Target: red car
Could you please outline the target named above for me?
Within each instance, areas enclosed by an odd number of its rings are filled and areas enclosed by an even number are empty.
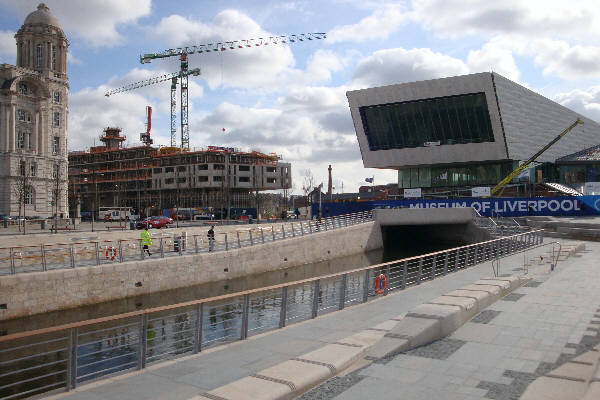
[[[148,217],[143,220],[138,221],[136,224],[136,229],[142,229],[146,227],[150,228],[157,228],[159,229],[168,225],[173,224],[173,219],[165,216],[154,216],[152,217]]]

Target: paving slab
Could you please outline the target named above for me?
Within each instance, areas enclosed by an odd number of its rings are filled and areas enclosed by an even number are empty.
[[[596,288],[592,291],[591,284],[600,280],[600,274],[593,271],[600,248],[593,243],[587,246],[591,251],[576,259],[571,258],[559,264],[555,272],[541,286],[525,288],[529,291],[518,302],[500,301],[494,303],[494,309],[502,312],[485,326],[497,328],[502,332],[495,337],[491,330],[485,331],[489,340],[478,342],[452,335],[447,338],[467,342],[461,346],[448,342],[436,350],[440,354],[448,354],[446,359],[425,358],[421,355],[436,356],[436,351],[429,351],[417,356],[399,354],[381,368],[409,368],[413,377],[433,371],[443,377],[441,386],[414,385],[410,383],[360,375],[361,369],[319,386],[335,397],[346,399],[382,396],[393,397],[399,393],[405,398],[494,398],[487,395],[507,386],[507,380],[529,383],[525,374],[535,374],[543,361],[520,360],[511,349],[522,349],[516,339],[530,339],[536,350],[542,345],[542,338],[535,339],[536,330],[553,330],[553,323],[558,324],[560,332],[547,346],[554,345],[553,352],[562,351],[573,333],[584,339],[590,316],[600,307],[600,298]],[[475,281],[491,276],[491,263],[483,263],[421,284],[365,304],[349,307],[344,310],[208,351],[173,362],[154,365],[140,372],[120,376],[94,384],[82,384],[73,392],[55,395],[56,398],[90,399],[90,393],[97,397],[93,400],[105,400],[134,398],[136,391],[151,398],[160,398],[163,394],[174,400],[183,400],[197,396],[297,357],[310,353],[325,346],[341,346],[334,343],[364,330],[380,326],[374,332],[386,334],[394,330],[400,317],[419,305],[456,290],[470,291],[476,297],[482,292],[501,296],[500,287],[491,285],[472,285]],[[503,268],[523,266],[523,255],[515,255],[502,260]],[[530,307],[538,308],[527,318],[518,317]],[[138,386],[143,375],[145,388],[140,392]],[[583,352],[577,347],[572,349],[575,356]],[[362,351],[359,347],[343,346],[358,352]],[[481,386],[486,379],[490,375],[490,384]],[[578,288],[578,295],[566,288]],[[180,362],[190,369],[179,367]],[[471,389],[470,393],[464,393],[465,388]],[[502,309],[496,306],[506,302]],[[511,369],[507,363],[511,360]]]

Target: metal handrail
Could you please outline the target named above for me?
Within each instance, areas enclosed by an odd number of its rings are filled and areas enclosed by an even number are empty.
[[[95,266],[137,260],[143,260],[150,257],[144,253],[141,239],[119,239],[117,240],[98,240],[62,243],[56,243],[45,245],[0,247],[0,260],[6,263],[3,269],[0,264],[0,275],[12,275],[20,273],[46,271],[50,269],[76,268],[82,266]],[[244,230],[237,230],[233,232],[224,233],[222,240],[210,242],[204,240],[204,234],[190,235],[191,241],[185,234],[153,236],[154,242],[150,249],[153,254],[160,254],[160,258],[176,255],[187,255],[208,252],[226,251],[237,248],[252,246],[269,242],[297,237],[333,229],[337,229],[372,221],[372,214],[369,210],[361,212],[326,218],[321,220],[290,222],[288,231],[277,229],[272,226],[267,230],[263,227],[245,229],[249,237],[241,239],[240,232],[243,236]],[[114,261],[107,255],[105,261],[102,253],[107,251],[111,247],[117,249]],[[29,259],[36,262],[28,264]],[[257,238],[251,237],[258,232]],[[20,261],[21,267],[16,266]]]
[[[492,260],[492,271],[496,277],[499,275],[500,261],[503,258],[517,254],[524,253],[524,257],[528,251],[547,246],[552,246],[551,271],[552,272],[558,264],[559,259],[562,248],[562,244],[557,241],[552,242],[543,243],[531,246],[525,249],[515,252],[511,254],[500,256]],[[523,269],[525,272],[525,274],[528,274],[528,267],[526,270],[526,263],[524,258]],[[558,246],[558,250],[556,253],[554,249],[557,244]]]
[[[45,328],[0,336],[0,347],[6,368],[16,371],[8,383],[22,394],[34,392],[29,385],[31,376],[22,372],[33,365],[48,362],[43,358],[35,358],[43,352],[53,351],[48,345],[48,336],[58,335],[65,340],[53,343],[56,352],[66,352],[67,356],[61,368],[67,379],[59,385],[71,391],[79,382],[136,368],[143,369],[147,363],[169,359],[184,354],[196,353],[207,347],[229,342],[316,317],[321,314],[343,309],[348,305],[366,302],[378,296],[374,289],[375,279],[382,273],[386,274],[388,283],[383,295],[439,277],[504,255],[518,252],[543,242],[543,229],[492,240],[332,274],[202,299]],[[41,369],[37,391],[45,391],[44,374],[48,371]],[[26,349],[22,349],[23,341],[32,345]],[[7,399],[16,396],[11,392]],[[10,341],[16,341],[12,347]]]

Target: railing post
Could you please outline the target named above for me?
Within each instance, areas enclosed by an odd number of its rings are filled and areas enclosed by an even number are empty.
[[[312,313],[312,318],[316,318],[318,314],[319,295],[320,287],[320,280],[318,279],[314,281],[313,292]]]
[[[251,246],[253,246],[254,242],[253,244],[252,229],[250,229],[249,232],[249,237]]]
[[[194,240],[194,245],[196,255],[198,253],[199,253],[198,243],[197,236],[198,235],[195,235],[193,236]]]
[[[143,247],[142,240],[140,239],[138,239],[139,243],[140,255],[140,259],[143,260],[144,260],[145,256]],[[150,251],[150,246],[149,249]]]
[[[388,289],[389,285],[391,282],[391,266],[389,263],[386,267],[386,273],[385,271],[386,279],[386,287],[385,287],[383,295],[386,296],[388,293]]]
[[[422,274],[423,258],[420,258],[419,261],[418,267],[417,284],[418,286],[421,282],[422,278]]]
[[[196,308],[196,316],[194,336],[194,348],[193,353],[195,354],[201,351],[202,336],[203,324],[203,303],[199,303]]]
[[[328,230],[329,218],[326,218],[324,222],[325,231],[327,231]]]
[[[456,272],[458,270],[460,255],[460,249],[457,249],[456,252],[455,263],[453,272]]]
[[[229,246],[228,243],[228,237],[227,233],[224,234],[225,242],[225,250],[227,251]]]
[[[240,238],[239,231],[236,231],[237,240],[238,248],[241,248],[241,242]]]
[[[281,227],[282,235],[282,239],[285,239],[286,236],[285,231],[284,224],[282,224]]]
[[[263,244],[265,243],[264,232],[263,228],[261,227],[260,226],[261,240]]]
[[[245,294],[243,298],[244,303],[243,304],[242,324],[241,329],[241,340],[247,339],[248,331],[249,309],[249,294]]]
[[[435,254],[432,263],[432,270],[431,279],[435,279],[436,275],[437,259],[437,254]]]
[[[96,264],[97,266],[100,265],[99,252],[99,243],[97,242],[95,242],[95,252]]]
[[[408,261],[404,261],[403,264],[403,271],[402,280],[402,284],[401,288],[404,289],[406,288],[407,278],[407,265]]]
[[[275,236],[274,227],[273,225],[271,226],[272,232],[272,239],[273,243],[275,240]]]
[[[41,248],[42,268],[43,271],[47,271],[46,256],[45,251],[45,247],[42,243]],[[23,248],[22,251],[23,253]]]
[[[142,314],[140,319],[139,334],[139,340],[137,369],[140,370],[145,368],[146,363],[147,343],[148,331],[147,333],[148,319],[148,313]]]
[[[444,260],[443,275],[445,275],[447,274],[448,264],[449,253],[447,251],[445,254]]]
[[[69,331],[71,331],[71,348],[69,349],[71,354],[71,375],[67,378],[71,380],[71,389],[75,389],[77,385],[77,374],[78,340],[78,328],[73,328]]]
[[[370,285],[370,269],[366,269],[365,272],[364,278],[363,295],[363,302],[367,302],[368,298],[369,291]]]
[[[164,258],[164,244],[162,236],[160,239],[160,252],[161,258]]]
[[[287,313],[287,306],[288,288],[289,287],[286,286],[282,287],[282,294],[280,311],[279,328],[281,328],[285,327],[286,323]]]
[[[70,259],[71,268],[75,268],[75,263],[74,256],[73,247],[72,243],[69,247]]]
[[[181,234],[177,236],[178,244],[179,242],[178,249],[178,255],[181,256],[182,254],[182,250],[184,245],[183,240],[183,235]]]
[[[313,221],[309,221],[308,224],[309,229],[309,233],[311,233],[312,235],[313,231],[311,222]]]
[[[10,249],[9,247],[10,258],[10,262],[11,274],[16,274],[15,262],[14,257],[14,252],[12,246]]]
[[[71,328],[68,332],[67,358],[66,386],[66,390],[69,391],[74,388],[73,383],[76,382],[76,373],[73,372],[76,371],[76,346],[75,344],[77,339],[74,333],[78,328]]]
[[[301,236],[304,236],[305,233],[303,228],[303,224],[301,221],[300,224]]]
[[[341,287],[340,289],[339,310],[340,310],[344,309],[345,305],[345,301],[347,285],[347,274],[343,274],[342,277]]]
[[[295,232],[294,225],[292,222],[290,225],[291,227],[292,237],[295,237],[296,236]]]
[[[479,247],[479,245],[476,245],[475,249],[474,260],[473,265],[477,265],[478,263]]]
[[[120,240],[119,238],[118,254],[119,252],[119,262],[122,263],[123,261],[122,243],[122,242],[121,238]]]

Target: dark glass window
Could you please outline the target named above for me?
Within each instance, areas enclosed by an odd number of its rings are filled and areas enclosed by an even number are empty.
[[[239,177],[239,182],[244,183],[242,182],[247,182],[245,183],[249,182],[249,177]]]
[[[206,164],[200,164],[202,165],[198,165],[197,168],[199,170],[208,170],[208,165]]]
[[[470,94],[372,106],[360,107],[360,113],[370,150],[382,150],[425,146],[427,142],[443,145],[449,144],[468,143],[493,142],[494,140],[485,93]]]
[[[246,165],[241,165],[238,167],[239,171],[250,171],[250,167]]]

